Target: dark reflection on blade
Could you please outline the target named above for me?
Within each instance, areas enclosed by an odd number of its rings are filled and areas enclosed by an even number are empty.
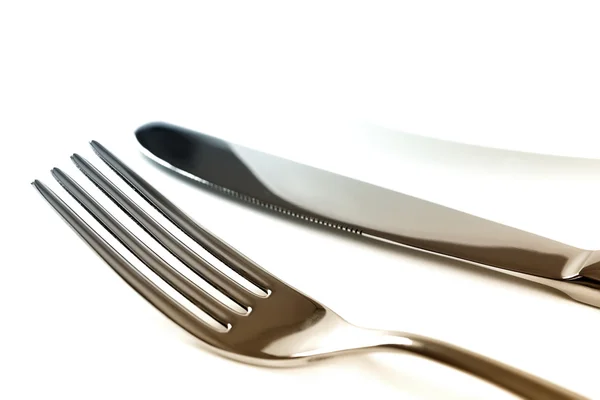
[[[471,262],[551,279],[576,278],[590,252],[417,198],[263,153],[204,134],[165,123],[152,123],[139,128],[136,133],[137,140],[152,159],[171,169],[205,183],[212,188],[231,194],[244,200],[304,219],[381,240]]]
[[[136,137],[145,150],[151,153],[152,159],[168,167],[191,175],[213,189],[258,205],[311,222],[354,233],[359,235],[361,228],[314,213],[285,200],[269,190],[234,152],[227,142],[220,139],[181,128],[165,124],[150,124],[139,129],[136,133]]]

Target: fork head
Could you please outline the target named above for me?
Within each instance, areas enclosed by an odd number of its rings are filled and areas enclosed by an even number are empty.
[[[52,170],[53,176],[69,194],[113,236],[165,282],[211,318],[214,323],[208,322],[191,311],[163,290],[136,268],[49,188],[37,179],[32,184],[73,229],[133,288],[167,317],[221,355],[255,364],[292,365],[322,357],[327,353],[349,349],[347,339],[360,331],[329,309],[274,276],[198,224],[99,143],[91,142],[92,146],[98,156],[131,187],[164,216],[194,241],[258,289],[252,290],[222,272],[192,250],[147,213],[83,157],[75,154],[72,159],[79,169],[100,189],[141,227],[181,262],[231,301],[236,307],[221,301],[194,283],[166,262],[115,218],[67,174],[56,168]]]

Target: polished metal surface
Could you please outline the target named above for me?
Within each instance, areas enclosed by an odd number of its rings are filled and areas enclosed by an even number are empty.
[[[252,284],[256,290],[251,290],[228,275],[224,274],[193,251],[157,222],[84,158],[76,154],[71,158],[82,172],[114,202],[174,256],[236,305],[229,305],[198,286],[166,262],[115,218],[70,177],[58,168],[52,170],[53,175],[66,191],[122,244],[170,286],[209,316],[212,320],[199,316],[167,293],[132,265],[49,188],[37,179],[32,184],[70,226],[136,291],[170,319],[219,354],[239,361],[266,366],[293,366],[335,356],[368,351],[404,351],[423,356],[474,375],[527,399],[581,399],[579,395],[529,374],[472,352],[426,337],[409,333],[363,329],[350,324],[328,308],[280,280],[196,223],[143,179],[97,142],[91,142],[96,154],[147,201],[191,238]]]
[[[522,278],[558,290],[576,300],[600,308],[600,251],[591,251],[578,248],[421,199],[264,153],[197,132],[165,123],[153,123],[138,128],[136,135],[145,155],[168,169],[216,190],[257,205],[311,222],[342,230],[346,232],[467,262]]]

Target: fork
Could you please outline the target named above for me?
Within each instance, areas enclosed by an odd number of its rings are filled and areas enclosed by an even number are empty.
[[[59,168],[52,169],[52,175],[69,194],[114,237],[161,279],[211,318],[213,323],[201,317],[166,292],[134,266],[47,186],[37,179],[31,183],[45,199],[97,254],[129,285],[168,318],[206,345],[207,349],[234,360],[261,366],[296,366],[335,356],[372,351],[405,351],[428,358],[478,377],[524,398],[533,399],[583,399],[580,395],[525,372],[475,353],[431,338],[410,333],[367,329],[352,325],[328,308],[277,278],[193,220],[97,141],[91,141],[91,145],[97,156],[164,217],[216,258],[259,290],[252,290],[205,260],[160,224],[83,157],[73,153],[71,158],[80,171],[145,231],[188,268],[239,307],[233,307],[199,286],[165,261],[114,217],[75,181]]]

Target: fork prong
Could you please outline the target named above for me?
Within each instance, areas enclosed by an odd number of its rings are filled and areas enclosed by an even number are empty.
[[[38,180],[31,183],[44,198],[73,230],[132,288],[167,317],[197,338],[206,340],[219,334],[206,323],[184,307],[161,289],[131,264],[108,243],[58,196],[48,187]]]
[[[235,313],[191,281],[167,263],[125,227],[71,178],[58,168],[53,168],[52,173],[55,178],[72,197],[76,200],[119,241],[139,259],[167,283],[200,309],[204,311],[225,327],[236,319]]]
[[[214,287],[224,293],[240,306],[246,308],[254,306],[256,298],[250,291],[216,268],[203,258],[197,254],[167,230],[151,216],[141,208],[90,163],[78,154],[73,154],[71,159],[84,175],[88,178],[141,227],[179,260]]]
[[[130,186],[139,193],[142,197],[175,225],[191,238],[201,245],[214,256],[222,262],[269,294],[272,287],[279,283],[278,279],[266,271],[257,264],[197,223],[165,197],[145,180],[110,152],[106,148],[96,141],[90,143],[96,154]]]

